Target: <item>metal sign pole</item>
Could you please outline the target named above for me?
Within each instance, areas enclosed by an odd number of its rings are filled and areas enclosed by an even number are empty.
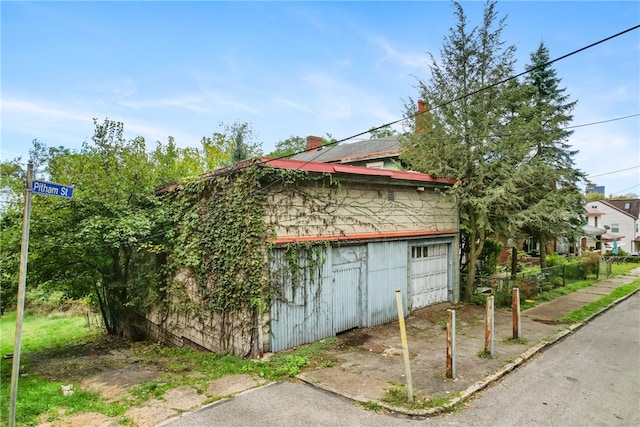
[[[25,293],[28,250],[32,191],[31,186],[33,178],[33,164],[30,160],[27,167],[27,175],[24,199],[24,209],[22,233],[21,253],[17,299],[18,299],[16,314],[15,340],[12,364],[9,417],[9,427],[15,427],[15,418],[17,391],[20,366],[21,339]]]

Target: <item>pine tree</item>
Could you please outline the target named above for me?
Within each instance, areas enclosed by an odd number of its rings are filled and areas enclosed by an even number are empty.
[[[462,251],[461,267],[463,274],[462,299],[468,300],[472,292],[480,254],[486,238],[494,231],[499,223],[492,213],[508,211],[521,205],[521,199],[513,181],[513,171],[522,155],[522,148],[501,137],[508,127],[507,116],[514,114],[514,95],[520,88],[512,83],[503,83],[513,72],[515,47],[505,45],[501,38],[505,23],[504,18],[498,20],[495,0],[485,4],[482,24],[470,29],[464,10],[459,3],[453,3],[457,20],[456,28],[451,28],[440,52],[440,64],[431,53],[431,77],[429,81],[418,80],[419,97],[432,108],[429,112],[416,116],[416,133],[404,138],[403,158],[412,168],[437,176],[456,177],[457,182],[448,193],[456,199],[459,207]]]
[[[523,185],[520,189],[527,207],[517,216],[524,234],[537,240],[540,246],[540,266],[545,269],[547,247],[552,237],[564,237],[573,242],[583,223],[584,201],[580,187],[581,182],[585,180],[585,174],[575,167],[574,158],[577,151],[572,151],[567,141],[572,132],[565,129],[572,119],[572,113],[577,101],[570,101],[565,88],[560,87],[561,79],[557,77],[556,72],[548,63],[550,59],[548,48],[541,42],[538,49],[530,55],[531,64],[526,68],[530,70],[523,82],[526,96],[519,113],[530,151],[521,166],[522,181]]]

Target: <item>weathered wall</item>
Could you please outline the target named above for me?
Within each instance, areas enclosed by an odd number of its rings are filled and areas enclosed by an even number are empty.
[[[303,237],[313,237],[326,238],[364,234],[403,232],[444,232],[457,230],[457,213],[454,202],[445,196],[429,188],[419,191],[416,186],[395,186],[345,182],[338,187],[322,186],[316,183],[290,188],[275,187],[271,189],[267,198],[266,221],[275,231],[277,239]]]
[[[174,292],[170,292],[163,307],[155,307],[147,313],[147,334],[166,344],[182,347],[204,349],[214,352],[227,352],[239,356],[246,356],[254,353],[255,337],[249,331],[253,329],[245,327],[256,322],[249,312],[238,312],[223,314],[212,313],[206,314],[201,308],[204,304],[198,293],[193,281],[183,272],[176,277],[176,283],[183,284],[173,288]]]

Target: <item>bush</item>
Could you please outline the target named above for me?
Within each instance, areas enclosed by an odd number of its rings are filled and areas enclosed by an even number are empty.
[[[593,274],[594,275],[598,275],[600,262],[601,261],[601,257],[600,253],[596,252],[591,252],[583,251],[580,257],[585,269],[584,271],[585,275]]]
[[[555,254],[551,254],[546,257],[547,267],[552,267],[560,265],[564,265],[568,263],[568,262],[567,258],[561,255],[557,254],[553,253]]]
[[[483,249],[478,260],[479,262],[479,273],[484,276],[487,275],[491,275],[495,273],[498,265],[500,256],[503,246],[501,242],[491,239],[486,239],[484,243]]]

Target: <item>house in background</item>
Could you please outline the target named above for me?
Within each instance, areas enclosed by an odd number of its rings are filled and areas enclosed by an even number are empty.
[[[600,235],[601,246],[597,244],[597,239],[589,239],[585,237],[581,243],[582,248],[591,248],[605,252],[613,249],[615,240],[615,245],[627,253],[638,253],[640,249],[640,235],[638,231],[639,224],[638,215],[640,208],[640,199],[622,199],[620,200],[599,200],[588,202],[585,205],[588,226],[606,230],[606,232]]]
[[[402,291],[405,313],[436,303],[459,300],[458,258],[459,228],[457,205],[438,190],[452,185],[453,181],[420,173],[286,159],[273,160],[264,158],[257,167],[305,172],[297,175],[296,182],[286,184],[277,179],[262,183],[266,196],[264,204],[266,269],[274,291],[259,319],[253,319],[249,313],[236,313],[234,319],[224,321],[238,329],[231,337],[222,337],[221,321],[216,313],[194,316],[175,310],[152,309],[146,315],[146,332],[163,342],[243,355],[279,351],[322,339],[356,327],[368,327],[397,320],[395,289]],[[166,298],[170,307],[172,298],[191,298],[190,304],[197,307],[197,288],[186,267],[175,279],[184,284],[185,291]],[[208,174],[234,180],[247,171],[238,167],[219,170]],[[299,270],[291,269],[292,261]]]
[[[323,141],[321,137],[313,136],[307,136],[307,142],[306,151],[291,157],[292,160],[306,161],[337,164],[346,164],[378,169],[390,169],[399,170],[404,169],[403,165],[399,157],[402,150],[398,136],[387,137],[378,139],[364,140],[351,143],[327,146],[322,145]]]

